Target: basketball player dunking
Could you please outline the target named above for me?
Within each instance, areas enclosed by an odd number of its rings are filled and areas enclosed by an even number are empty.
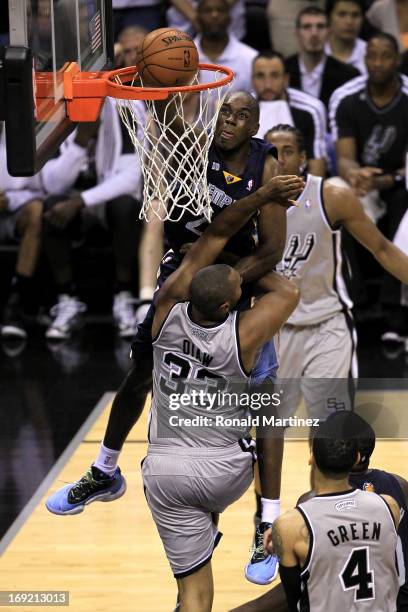
[[[256,218],[257,246],[254,241],[255,222],[252,217],[225,247],[239,260],[235,267],[247,285],[270,271],[280,261],[286,237],[286,209],[271,202],[284,202],[297,197],[304,187],[304,181],[298,176],[277,177],[278,164],[274,147],[252,136],[258,131],[259,105],[248,92],[234,92],[227,97],[218,116],[214,140],[210,148],[208,172],[209,189],[212,201],[213,219],[236,200],[243,202],[257,194],[262,198],[266,197],[270,205],[264,206]],[[64,487],[47,499],[47,509],[57,514],[74,514],[82,511],[85,505],[97,500],[112,500],[123,495],[126,486],[117,464],[120,451],[129,432],[138,419],[143,409],[147,393],[150,389],[152,365],[151,327],[155,310],[154,305],[139,329],[132,346],[133,364],[113,402],[107,429],[97,460],[78,482]],[[166,224],[166,238],[171,249],[162,262],[158,283],[159,288],[164,281],[181,263],[183,243],[193,243],[200,236],[207,224],[205,219],[190,218],[188,214],[178,222]],[[271,501],[268,522],[272,522],[279,514],[280,466],[272,457],[282,457],[281,440],[261,440],[257,443],[263,453],[268,452],[272,462],[276,467],[276,477],[262,480],[264,497]],[[269,343],[265,347],[254,370],[254,379],[273,377],[277,366],[273,343]],[[172,122],[172,128],[184,132],[184,123]]]
[[[396,601],[396,612],[408,612],[408,578],[407,574],[408,562],[408,483],[403,477],[375,468],[370,468],[370,458],[375,448],[376,438],[373,428],[356,413],[350,412],[348,417],[353,434],[357,441],[360,460],[354,465],[348,478],[349,486],[366,491],[389,495],[395,499],[399,506],[401,519],[398,528],[397,556],[400,587]],[[258,598],[233,609],[229,612],[289,612],[288,606],[282,583],[280,583],[268,592]],[[311,490],[301,496],[296,504],[304,503],[316,495],[315,491]]]
[[[383,612],[395,612],[399,583],[396,556],[398,534],[396,530],[400,520],[400,509],[395,499],[387,495],[379,495],[350,487],[348,480],[351,469],[359,459],[358,444],[355,436],[354,423],[347,411],[341,411],[321,423],[312,440],[310,461],[315,496],[280,517],[274,524],[272,530],[273,546],[280,560],[280,574],[290,611],[303,610],[313,612],[336,610]]]
[[[269,205],[267,198],[255,195],[230,205],[214,220],[187,253],[175,272],[171,274],[158,292],[152,328],[154,365],[153,372],[153,397],[149,421],[148,454],[141,465],[146,497],[178,585],[180,609],[185,612],[208,612],[212,609],[213,584],[210,560],[214,547],[220,537],[212,516],[222,511],[245,492],[253,479],[252,458],[248,437],[250,426],[239,425],[249,411],[240,401],[217,404],[211,411],[193,401],[191,392],[188,402],[185,397],[199,381],[208,384],[206,393],[216,395],[215,383],[228,393],[230,382],[247,382],[262,346],[275,335],[298,303],[298,290],[294,284],[275,273],[261,280],[265,294],[257,300],[252,308],[241,313],[233,311],[241,296],[241,275],[237,270],[224,264],[211,265],[217,258],[229,240],[262,206]],[[170,400],[183,395],[176,414],[171,409]],[[201,428],[193,424],[204,415],[206,419]],[[219,424],[219,419],[226,417],[226,425]]]

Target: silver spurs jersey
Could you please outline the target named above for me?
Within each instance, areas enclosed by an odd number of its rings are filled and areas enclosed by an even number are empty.
[[[149,434],[150,452],[153,446],[171,446],[173,452],[178,447],[190,454],[199,449],[218,449],[232,444],[249,433],[249,425],[241,422],[248,418],[248,406],[241,402],[239,395],[245,388],[249,378],[241,363],[237,328],[238,322],[238,312],[230,313],[226,320],[216,325],[205,327],[198,325],[191,319],[189,302],[182,302],[174,305],[153,342],[153,396],[150,414]]]
[[[397,535],[391,511],[383,498],[376,494],[356,489],[342,494],[332,494],[318,496],[298,505],[298,509],[302,514],[308,527],[310,540],[308,557],[302,570],[302,592],[298,608],[303,612],[328,612],[344,610],[351,612],[395,612],[399,586],[396,558]]]
[[[352,307],[341,271],[342,262],[341,245],[341,232],[332,228],[325,211],[322,193],[323,189],[323,179],[309,174],[305,188],[298,200],[298,206],[289,209],[287,215],[287,239],[283,257],[278,266],[278,270],[297,284],[300,290],[300,302],[288,320],[288,324],[300,326],[317,324],[344,310]]]

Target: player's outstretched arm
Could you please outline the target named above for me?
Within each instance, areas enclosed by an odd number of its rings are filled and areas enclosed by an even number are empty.
[[[277,176],[270,180],[267,186],[225,208],[208,227],[202,235],[190,248],[179,267],[168,279],[159,292],[157,307],[166,302],[172,303],[188,299],[191,281],[198,270],[213,263],[217,258],[230,238],[259,210],[270,203],[272,194],[276,194],[276,200],[280,196],[283,202],[291,198],[293,193],[298,189],[299,180],[298,176]]]
[[[245,367],[248,371],[252,369],[259,348],[276,334],[289,317],[298,304],[300,296],[298,287],[290,280],[275,272],[271,272],[257,282],[257,287],[266,292],[262,297],[257,300],[252,308],[240,314],[239,321],[239,337],[242,360]]]
[[[368,249],[382,266],[386,270],[404,283],[408,285],[408,257],[381,233],[365,213],[359,200],[350,189],[337,187],[325,184],[324,189],[324,199],[327,213],[332,226],[342,225],[352,234],[355,239]]]
[[[263,207],[258,216],[257,223],[258,246],[250,255],[241,259],[235,266],[243,278],[244,282],[250,282],[258,279],[262,277],[270,271],[279,263],[282,258],[286,240],[286,209],[281,206],[277,206],[272,203],[274,195],[278,198],[276,202],[284,203],[279,197],[279,194],[271,194],[271,205]],[[263,186],[267,189],[268,184],[271,179],[278,174],[279,167],[276,159],[271,156],[265,162],[263,177]],[[297,188],[291,195],[290,199],[294,199],[300,194],[304,187],[304,181],[299,177]]]

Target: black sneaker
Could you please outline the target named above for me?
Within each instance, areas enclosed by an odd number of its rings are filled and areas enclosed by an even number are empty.
[[[115,473],[111,478],[93,465],[79,481],[64,486],[49,497],[46,502],[46,507],[50,512],[61,515],[70,514],[77,514],[83,511],[85,506],[95,501],[112,501],[122,496],[126,490],[126,481],[117,467]]]
[[[19,296],[17,294],[13,294],[9,299],[4,309],[1,333],[2,338],[19,338],[26,339],[27,335],[24,317],[20,304]]]

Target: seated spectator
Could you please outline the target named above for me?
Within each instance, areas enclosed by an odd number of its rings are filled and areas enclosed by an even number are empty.
[[[386,212],[386,237],[392,240],[407,209],[407,193],[405,189],[405,159],[408,143],[408,78],[398,73],[399,60],[398,43],[390,34],[377,33],[368,41],[366,60],[368,76],[358,77],[337,90],[330,101],[330,117],[333,138],[336,142],[339,175],[360,195],[367,214],[375,221]],[[401,284],[388,274],[384,274],[380,298],[387,315],[387,329],[382,337],[383,341],[402,342],[407,331],[408,311],[401,306]]]
[[[159,0],[112,0],[113,7],[115,40],[123,29],[129,26],[140,26],[149,31],[165,26],[164,19],[163,3]]]
[[[115,66],[119,68],[137,65],[137,58],[138,50],[144,38],[148,32],[146,29],[140,26],[128,26],[119,33],[118,41],[115,45]]]
[[[365,58],[366,42],[358,38],[363,22],[364,17],[361,0],[331,0],[329,4],[330,34],[324,51],[329,55],[342,62],[352,65],[362,74],[366,74]]]
[[[351,79],[359,75],[358,70],[352,66],[343,63],[325,53],[325,46],[328,40],[329,32],[328,18],[325,12],[317,8],[311,7],[300,11],[296,21],[296,33],[299,43],[300,53],[287,59],[286,68],[290,78],[290,85],[320,99],[327,108],[332,92]]]
[[[171,7],[167,11],[166,15],[167,21],[167,25],[187,32],[191,36],[195,36],[200,30],[197,15],[197,10],[198,0],[170,0]],[[227,0],[231,8],[231,23],[228,31],[240,40],[246,35],[245,20],[245,4],[243,0]]]
[[[404,0],[376,0],[371,6],[367,12],[366,17],[371,25],[375,28],[390,34],[395,37],[398,42],[400,51],[408,50],[408,3]]]
[[[298,41],[293,34],[293,25],[300,11],[306,8],[324,8],[324,0],[268,0],[267,12],[272,48],[280,51],[285,58],[298,52],[299,48]]]
[[[132,288],[133,271],[136,262],[139,229],[138,213],[140,205],[141,169],[128,133],[120,120],[113,100],[108,97],[102,110],[100,124],[80,124],[75,134],[64,143],[59,157],[47,163],[42,171],[43,183],[48,193],[57,194],[45,201],[44,226],[44,248],[57,286],[58,302],[51,312],[55,318],[46,333],[46,337],[52,339],[64,339],[69,337],[86,306],[77,299],[70,254],[72,241],[82,238],[88,228],[95,224],[101,224],[111,230],[115,263],[116,283],[113,304],[113,318],[120,337],[131,337],[135,327]],[[83,190],[79,193],[71,192],[84,166],[92,167],[92,153],[94,149],[95,155],[96,186]],[[143,102],[133,102],[142,125],[145,113]]]
[[[241,42],[232,34],[227,33],[230,22],[230,7],[227,0],[199,0],[197,11],[197,16],[201,33],[195,40],[201,63],[215,63],[229,67],[234,71],[235,77],[232,86],[232,90],[249,90],[251,86],[252,61],[257,54],[255,50]],[[213,79],[213,73],[202,71],[200,79],[204,82],[208,82]]]
[[[274,125],[281,123],[282,119],[276,115],[273,104],[281,100],[287,108],[289,123],[300,130],[304,138],[308,161],[309,170],[313,175],[325,176],[326,168],[326,109],[320,101],[307,94],[288,86],[288,77],[286,73],[284,59],[282,55],[276,52],[266,52],[258,54],[253,63],[252,81],[253,89],[260,103],[260,129],[257,136],[263,138],[266,132]]]
[[[5,130],[1,130],[0,135],[0,244],[19,244],[17,259],[15,270],[1,322],[1,337],[6,338],[15,337],[23,339],[27,337],[25,318],[26,306],[33,294],[32,280],[37,264],[40,249],[43,206],[42,200],[44,195],[40,187],[40,182],[37,177],[29,178],[16,178],[9,175],[6,169],[6,157]]]

